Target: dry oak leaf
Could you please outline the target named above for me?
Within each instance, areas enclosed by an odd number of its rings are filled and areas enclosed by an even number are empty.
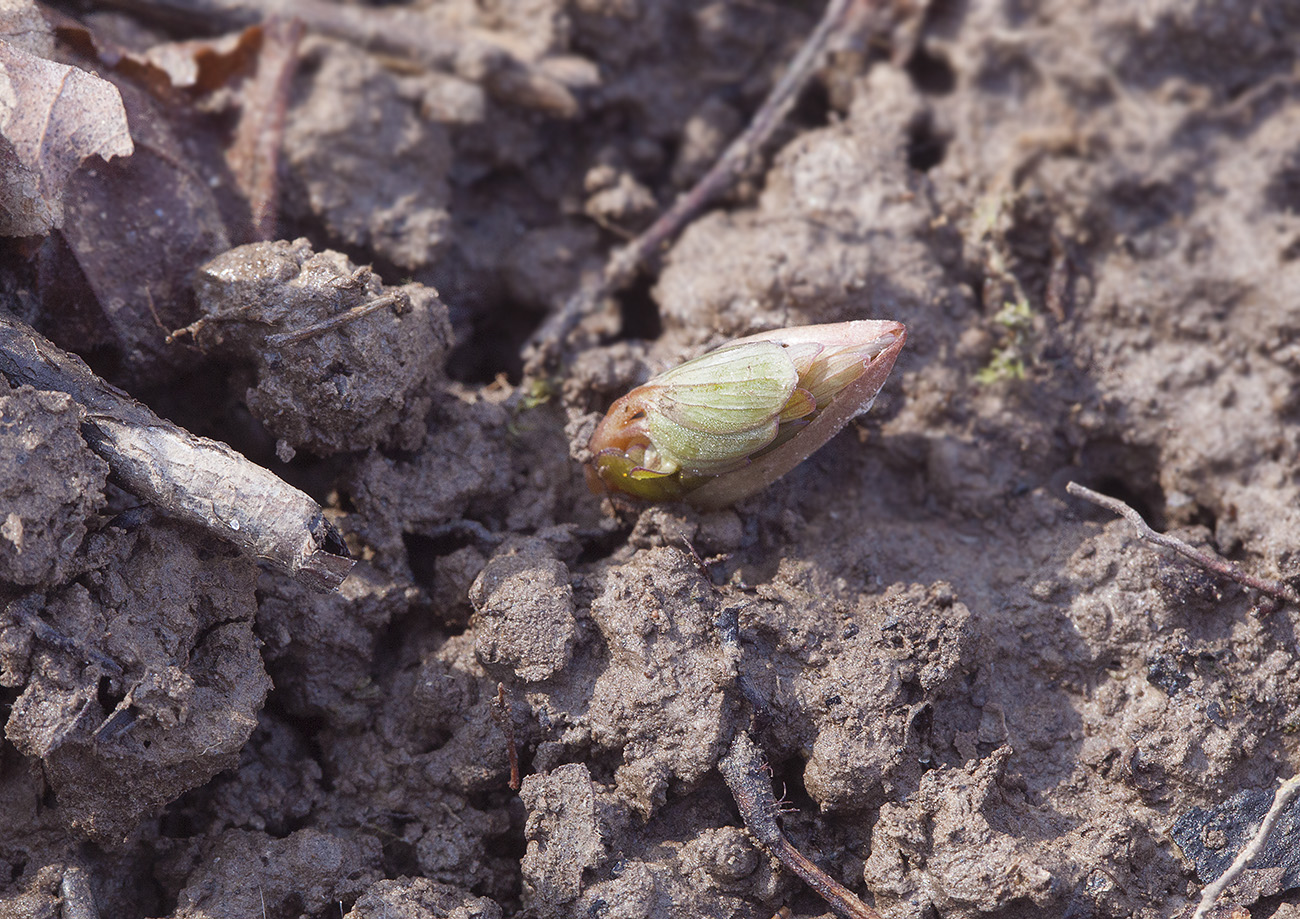
[[[64,217],[62,195],[67,179],[84,160],[95,154],[105,159],[132,154],[133,146],[121,97],[114,85],[85,71],[33,55],[6,41],[0,41],[0,236],[42,235],[62,225]]]

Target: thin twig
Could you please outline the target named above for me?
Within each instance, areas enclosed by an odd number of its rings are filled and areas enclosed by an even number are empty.
[[[299,342],[317,335],[343,326],[389,306],[399,306],[399,313],[403,304],[409,307],[409,301],[405,293],[395,291],[380,296],[364,303],[292,331],[267,336],[266,343],[272,347],[281,347]]]
[[[507,741],[507,751],[510,768],[509,788],[513,791],[518,791],[521,786],[520,768],[517,745],[513,722],[512,709],[504,683],[498,682],[497,698],[489,704],[493,718],[505,733]]]
[[[298,66],[298,48],[305,29],[301,21],[269,18],[263,28],[263,40],[254,77],[247,88],[234,140],[226,155],[236,181],[248,202],[250,211],[250,238],[255,241],[273,240],[277,221],[279,162],[292,81]]]
[[[580,111],[577,99],[565,84],[548,73],[540,63],[526,60],[486,29],[450,28],[447,23],[419,8],[400,5],[377,6],[342,4],[325,0],[105,0],[111,6],[193,27],[197,25],[234,30],[276,18],[301,20],[310,31],[347,41],[372,51],[406,59],[434,69],[452,71],[465,80],[479,83],[499,101],[538,110],[557,117],[572,118]]]
[[[31,593],[9,603],[5,611],[17,622],[28,628],[35,638],[72,656],[94,662],[105,673],[119,676],[123,675],[123,669],[117,662],[79,640],[63,633],[39,618],[39,611],[43,607],[44,597],[39,593]]]
[[[710,589],[714,595],[720,596],[721,592],[713,581],[713,574],[710,565],[700,554],[689,538],[682,534],[679,538],[684,545],[696,569]],[[730,556],[722,555],[713,560],[724,560]]]
[[[606,298],[625,288],[642,268],[705,207],[727,189],[775,131],[817,69],[830,42],[849,20],[850,9],[863,0],[829,0],[823,17],[745,129],[729,146],[697,184],[683,195],[642,234],[612,255],[601,277],[585,283],[531,337],[526,346],[527,370],[530,374],[541,372],[557,355],[569,333]]]
[[[1193,919],[1203,919],[1229,884],[1238,877],[1261,852],[1283,812],[1300,791],[1300,774],[1283,782],[1276,791],[1272,804],[1249,843],[1242,850],[1226,871],[1204,889]]]
[[[642,264],[674,236],[710,202],[728,188],[781,123],[814,73],[830,40],[844,23],[855,0],[830,0],[820,22],[771,91],[745,130],[733,140],[721,156],[691,190],[683,195],[640,236],[612,258],[605,272],[613,285],[620,288],[629,283]]]
[[[1281,582],[1257,577],[1248,573],[1236,565],[1211,553],[1200,550],[1175,537],[1155,532],[1132,507],[1117,499],[1104,495],[1071,481],[1066,485],[1067,492],[1124,517],[1138,528],[1143,538],[1159,546],[1173,550],[1213,573],[1288,603],[1300,605],[1300,594]]]
[[[786,867],[800,877],[824,899],[836,913],[849,919],[881,919],[880,915],[797,850],[784,835],[778,823],[779,807],[766,774],[762,754],[745,732],[740,732],[736,736],[729,751],[717,765],[733,796],[746,826],[757,841]]]

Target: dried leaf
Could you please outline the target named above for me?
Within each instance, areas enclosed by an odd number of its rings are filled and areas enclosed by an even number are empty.
[[[298,46],[305,29],[299,20],[270,17],[266,22],[218,37],[155,44],[139,52],[73,18],[50,9],[45,13],[59,38],[84,56],[110,68],[114,82],[126,79],[148,90],[157,100],[181,112],[196,106],[211,112],[237,107],[240,119],[225,158],[235,187],[247,201],[249,213],[248,232],[236,232],[239,238],[260,240],[273,238],[277,216],[278,194],[278,168],[290,88],[298,60]],[[137,138],[146,147],[149,140]],[[231,227],[246,223],[241,219]]]
[[[239,32],[217,37],[155,44],[144,50],[126,46],[120,36],[115,38],[57,10],[47,8],[43,14],[59,38],[85,59],[94,60],[118,74],[131,79],[164,101],[175,99],[177,90],[201,93],[210,93],[227,86],[238,76],[249,73],[263,40],[261,26],[251,26]]]
[[[8,41],[17,48],[42,58],[52,58],[54,54],[54,38],[40,9],[30,0],[0,0],[0,40]]]
[[[239,32],[211,39],[199,39],[154,45],[138,57],[143,61],[151,64],[166,74],[172,86],[210,92],[225,86],[238,74],[246,73],[251,67],[263,40],[261,26],[252,26]]]
[[[120,95],[112,84],[79,69],[38,57],[0,40],[0,236],[42,235],[64,223],[63,192],[69,177],[86,158],[96,155],[106,158],[131,155],[133,147]]]
[[[193,320],[191,276],[196,267],[230,246],[229,235],[209,178],[214,173],[196,152],[203,148],[197,143],[183,144],[169,122],[171,112],[115,73],[109,76],[118,83],[136,141],[136,152],[130,159],[83,168],[69,179],[65,201],[68,218],[61,235],[67,246],[60,250],[52,240],[44,247],[39,283],[49,317],[59,317],[44,329],[59,345],[108,349],[120,363],[118,379],[136,384],[153,378],[184,356],[165,342],[166,332]],[[70,295],[57,289],[79,273],[93,295]]]

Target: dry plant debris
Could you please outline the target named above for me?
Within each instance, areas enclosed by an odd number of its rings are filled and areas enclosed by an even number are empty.
[[[444,20],[437,8],[418,10],[393,6],[374,8],[356,8],[319,0],[161,0],[109,0],[115,5],[164,17],[208,24],[219,23],[230,30],[273,19],[299,20],[310,30],[354,43],[377,52],[405,57],[425,66],[449,69],[468,80],[481,83],[504,102],[536,109],[555,117],[573,117],[579,110],[572,89],[586,87],[596,79],[591,66],[579,58],[532,60],[513,43],[486,30],[457,27],[455,10]]]
[[[1300,777],[1292,777],[1282,782],[1272,795],[1261,789],[1244,791],[1210,810],[1195,808],[1178,818],[1170,835],[1196,867],[1198,876],[1207,883],[1193,914],[1193,919],[1204,919],[1232,884],[1239,888],[1229,902],[1242,906],[1300,885],[1300,815],[1289,809],[1300,790]]]
[[[31,5],[13,3],[0,13],[0,161],[0,236],[39,236],[65,225],[64,191],[69,178],[83,162],[95,155],[105,160],[131,155],[133,144],[120,94],[112,84],[84,70],[46,58],[54,45],[47,26]]]
[[[718,767],[736,800],[746,825],[757,840],[785,866],[801,878],[831,905],[834,912],[846,919],[879,919],[879,914],[865,904],[854,894],[836,882],[792,845],[781,831],[778,822],[779,806],[772,791],[770,781],[764,773],[765,765],[761,755],[746,733],[737,734],[727,755],[719,761]]]
[[[1124,517],[1137,527],[1143,539],[1161,547],[1170,549],[1189,559],[1206,570],[1226,579],[1231,580],[1283,602],[1300,605],[1300,595],[1291,587],[1281,582],[1258,577],[1250,574],[1234,564],[1205,551],[1196,549],[1178,538],[1155,532],[1134,509],[1119,500],[1087,488],[1071,481],[1067,486],[1068,493],[1082,498]]]
[[[271,19],[260,31],[263,38],[255,76],[246,93],[235,138],[227,153],[227,159],[241,192],[250,205],[250,237],[255,240],[273,239],[278,219],[280,154],[292,80],[298,65],[298,49],[304,30],[300,21]]]
[[[426,437],[425,421],[440,374],[439,367],[452,338],[445,306],[431,288],[415,283],[389,289],[369,267],[355,266],[338,251],[314,252],[306,239],[251,244],[232,249],[197,268],[193,286],[201,317],[184,330],[203,349],[250,367],[254,378],[243,396],[250,412],[277,438],[277,452],[285,461],[303,447],[320,456],[384,445],[411,451]]]
[[[529,341],[529,368],[538,373],[558,357],[558,350],[584,317],[597,310],[605,299],[630,285],[639,270],[650,260],[695,217],[734,182],[740,172],[771,137],[821,63],[832,41],[846,37],[840,33],[851,25],[863,25],[850,15],[856,6],[867,7],[867,0],[830,0],[819,23],[749,123],[700,179],[646,230],[611,257],[598,281],[593,279],[573,294],[558,311],[539,327]]]
[[[79,358],[61,351],[20,321],[0,314],[0,372],[13,386],[32,386],[40,390],[67,393],[82,411],[81,431],[91,449],[103,458],[115,479],[123,487],[177,519],[205,528],[319,589],[332,589],[341,583],[353,566],[342,539],[314,500],[221,443],[196,436],[168,422],[94,375]]]

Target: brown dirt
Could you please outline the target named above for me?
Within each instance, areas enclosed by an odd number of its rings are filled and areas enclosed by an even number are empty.
[[[0,389],[0,694],[10,711],[0,754],[0,916],[182,917],[548,919],[828,916],[826,906],[750,841],[715,766],[737,730],[749,730],[770,761],[793,842],[887,917],[1184,916],[1199,896],[1205,859],[1173,843],[1175,823],[1300,771],[1297,616],[1147,547],[1130,526],[1064,495],[1071,478],[1130,501],[1155,524],[1269,577],[1300,578],[1300,82],[1300,18],[1291,4],[932,2],[898,15],[868,43],[837,50],[765,159],[667,251],[653,279],[583,323],[575,351],[552,379],[519,381],[521,342],[614,247],[694,180],[750,115],[815,22],[819,3],[458,2],[437,7],[450,25],[475,27],[557,75],[600,68],[572,120],[539,112],[516,82],[415,69],[321,36],[306,39],[285,127],[283,240],[222,255],[199,274],[187,321],[218,316],[200,350],[167,353],[139,303],[136,325],[92,339],[98,366],[187,428],[228,441],[324,501],[360,563],[337,593],[317,595],[201,533],[136,510],[77,436],[77,407],[58,395]],[[612,398],[682,357],[754,330],[862,317],[905,321],[909,343],[875,409],[784,480],[731,511],[654,507],[616,513],[588,492],[571,453]],[[406,304],[277,354],[251,332],[285,313],[313,320],[388,290]],[[1,286],[7,303],[55,335],[63,316],[18,247],[9,247]],[[1259,918],[1300,916],[1300,876],[1257,871],[1228,898]],[[519,746],[523,787],[509,789],[508,734]],[[1224,849],[1226,834],[1204,830],[1202,854]]]

